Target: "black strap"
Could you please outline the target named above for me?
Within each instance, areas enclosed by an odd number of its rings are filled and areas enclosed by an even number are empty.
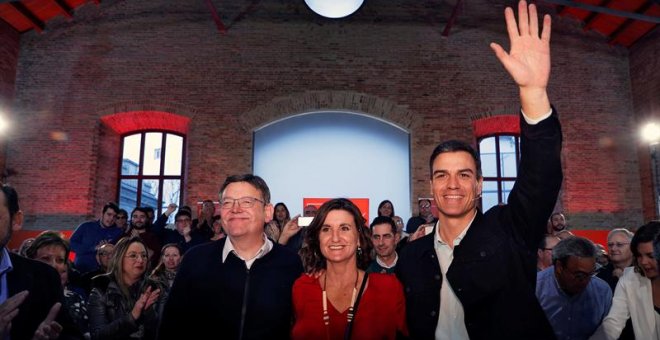
[[[345,340],[349,340],[351,337],[352,326],[355,319],[356,319],[357,313],[358,308],[361,297],[365,288],[368,276],[368,272],[365,272],[363,278],[360,289],[357,296],[353,309],[353,317],[349,323],[347,324],[344,337]]]

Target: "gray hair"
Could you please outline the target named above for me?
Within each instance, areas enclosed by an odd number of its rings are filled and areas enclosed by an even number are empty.
[[[608,233],[607,238],[608,242],[610,240],[612,236],[618,233],[624,234],[628,239],[630,241],[631,241],[634,235],[634,234],[627,229],[623,228],[617,228],[613,229]]]
[[[597,251],[592,241],[582,237],[575,236],[561,240],[553,249],[552,256],[552,262],[555,263],[559,260],[564,267],[571,256],[583,258],[596,258]]]

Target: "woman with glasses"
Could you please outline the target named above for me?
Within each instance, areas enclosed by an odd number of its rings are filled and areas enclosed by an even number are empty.
[[[600,270],[597,276],[607,282],[614,293],[614,291],[619,279],[623,274],[625,268],[632,266],[633,262],[633,253],[632,255],[630,244],[633,237],[633,233],[623,228],[617,228],[612,230],[608,233],[607,242],[609,253],[609,264]]]
[[[302,248],[300,252],[305,269],[309,275],[304,274],[294,282],[293,291],[294,323],[291,335],[292,339],[395,339],[401,335],[408,335],[405,319],[405,304],[402,285],[394,275],[365,272],[371,261],[371,252],[373,247],[365,221],[359,209],[349,200],[340,198],[328,201],[321,206],[306,232],[305,239],[307,246]]]
[[[108,273],[94,278],[92,284],[92,289],[88,302],[89,318],[91,339],[155,339],[159,318],[160,307],[164,300],[164,294],[160,294],[163,285],[146,277],[149,264],[146,246],[139,237],[124,237],[117,243],[111,260]]]
[[[634,256],[633,267],[626,268],[616,287],[612,302],[612,306],[608,314],[604,319],[602,324],[591,339],[619,339],[628,319],[630,319],[635,338],[648,340],[660,339],[660,275],[657,262],[654,255],[653,242],[660,231],[660,222],[654,221],[640,227],[630,242],[630,247]]]

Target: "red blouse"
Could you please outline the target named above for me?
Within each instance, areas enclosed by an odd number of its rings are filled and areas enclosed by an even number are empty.
[[[368,283],[364,291],[353,321],[352,339],[395,339],[398,332],[407,336],[408,332],[405,320],[405,303],[402,286],[395,275],[372,273],[368,277]],[[293,290],[294,324],[291,335],[293,339],[313,339],[317,340],[332,339],[343,339],[346,326],[348,309],[342,313],[338,312],[328,300],[328,312],[330,319],[329,325],[325,326],[323,319],[322,290],[318,279],[304,274],[294,282]]]

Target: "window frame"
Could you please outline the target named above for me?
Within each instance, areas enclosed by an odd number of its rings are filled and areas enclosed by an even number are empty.
[[[519,133],[505,132],[500,132],[496,133],[486,134],[477,138],[477,152],[481,161],[481,141],[487,138],[495,137],[495,155],[496,177],[487,177],[483,175],[484,163],[481,164],[482,172],[482,178],[483,182],[495,182],[497,185],[497,192],[498,204],[507,203],[503,201],[503,183],[512,181],[515,183],[519,169],[521,157],[520,142],[521,142]],[[516,169],[516,177],[504,177],[502,176],[500,144],[500,137],[515,137]],[[483,196],[480,200],[481,205],[483,208]]]
[[[119,159],[117,173],[117,179],[116,202],[120,205],[121,195],[121,184],[123,180],[137,180],[136,197],[136,207],[140,207],[142,198],[142,184],[144,180],[157,180],[159,184],[157,198],[158,206],[154,207],[156,217],[162,215],[163,187],[164,180],[180,180],[179,199],[178,206],[182,205],[184,194],[185,171],[186,158],[187,154],[186,150],[187,140],[186,135],[175,131],[158,129],[146,129],[148,130],[131,131],[120,135]],[[146,134],[149,133],[161,133],[160,170],[160,175],[143,175]],[[123,175],[122,172],[125,141],[126,137],[135,135],[140,134],[140,150],[139,157],[140,161],[137,175]],[[167,134],[175,135],[182,138],[181,163],[180,176],[170,175],[164,175],[165,167],[165,157],[167,150]]]

